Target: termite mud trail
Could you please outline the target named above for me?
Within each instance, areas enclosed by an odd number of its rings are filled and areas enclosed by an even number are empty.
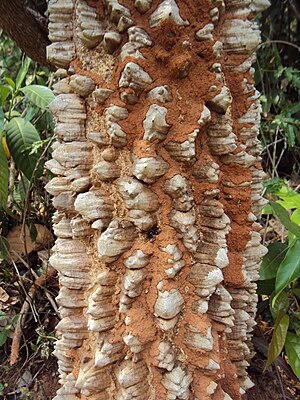
[[[49,60],[58,67],[54,89],[56,97],[51,106],[56,122],[53,159],[47,162],[47,168],[56,175],[47,185],[48,192],[54,196],[54,229],[57,239],[50,261],[52,266],[58,270],[61,288],[58,298],[62,320],[57,327],[58,340],[56,346],[61,387],[54,400],[91,400],[238,399],[252,385],[246,370],[252,354],[250,343],[256,307],[256,283],[259,263],[266,250],[260,243],[260,226],[255,220],[265,202],[261,197],[263,172],[260,166],[258,134],[260,107],[253,83],[253,54],[260,40],[259,31],[253,21],[253,13],[268,6],[268,0],[89,0],[49,0],[49,36],[52,42],[47,51]]]

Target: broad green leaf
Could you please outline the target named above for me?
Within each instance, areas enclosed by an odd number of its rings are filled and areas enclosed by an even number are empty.
[[[288,359],[290,365],[292,369],[296,376],[300,379],[300,338],[299,336],[292,333],[288,332],[286,338],[285,349]]]
[[[14,118],[6,125],[7,139],[7,143],[12,156],[15,161],[18,168],[23,172],[26,177],[30,180],[36,164],[39,158],[39,154],[35,154],[29,155],[29,149],[35,142],[40,141],[40,137],[37,131],[33,125],[28,121],[26,121],[22,118]],[[37,176],[41,176],[42,171],[40,167]]]
[[[41,108],[47,108],[49,104],[53,101],[55,97],[52,91],[48,88],[44,86],[38,85],[31,85],[20,89],[30,101],[36,105]]]
[[[31,62],[30,58],[26,57],[25,58],[22,63],[22,65],[17,75],[16,82],[16,89],[18,90],[23,82],[25,78],[29,68]]]
[[[275,288],[275,278],[271,279],[265,280],[261,280],[257,281],[257,290],[258,294],[263,295],[271,295]]]
[[[267,363],[266,364],[266,368],[270,366],[276,359],[280,354],[284,346],[286,338],[288,328],[289,324],[289,317],[288,315],[284,315],[279,321],[280,322],[276,323],[276,327],[274,330],[271,342],[269,347]]]
[[[1,236],[0,237],[0,258],[5,259],[8,255],[10,248],[9,242],[8,241],[5,237]]]
[[[271,296],[270,303],[270,310],[274,321],[281,319],[284,314],[286,314],[287,311],[289,307],[289,299],[287,293],[284,291],[282,291],[279,296],[275,299],[274,304],[271,304],[274,302],[272,301],[274,296]]]
[[[300,239],[297,239],[289,248],[286,254],[284,259],[280,265],[278,269],[276,277],[275,288],[276,294],[280,293],[284,288],[298,277],[300,276]]]
[[[276,274],[280,264],[284,258],[288,247],[286,243],[276,242],[269,245],[268,249],[268,253],[264,256],[260,268],[260,280],[266,280],[271,279],[276,277]]]
[[[6,208],[8,195],[8,188],[9,172],[8,163],[2,140],[3,137],[0,133],[0,205],[4,208]]]
[[[291,232],[298,237],[300,237],[300,227],[298,226],[293,222],[292,222],[288,213],[281,205],[276,202],[270,200],[270,202],[269,202],[272,207],[274,211],[274,212],[279,219],[282,224]]]

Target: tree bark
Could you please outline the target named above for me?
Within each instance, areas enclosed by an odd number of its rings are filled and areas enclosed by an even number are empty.
[[[21,0],[0,0],[0,26],[9,37],[13,39],[20,48],[31,58],[41,64],[53,70],[54,66],[46,59],[46,47],[50,44],[50,40],[48,39],[47,32],[30,11],[23,3]]]
[[[263,172],[260,165],[258,134],[260,118],[260,107],[253,83],[253,53],[259,43],[259,32],[252,20],[254,7],[264,8],[265,1],[164,0],[125,0],[81,1],[51,0],[49,4],[50,32],[53,42],[48,49],[49,59],[62,69],[58,72],[61,80],[53,86],[57,96],[51,107],[56,119],[57,144],[47,167],[58,176],[46,185],[57,211],[54,217],[54,231],[58,238],[50,262],[59,271],[61,290],[58,297],[62,319],[56,328],[59,336],[55,352],[58,358],[61,388],[54,399],[157,399],[238,399],[252,385],[246,370],[252,355],[251,336],[257,303],[256,286],[259,263],[266,250],[260,243],[260,226],[256,221],[264,202],[261,197]]]

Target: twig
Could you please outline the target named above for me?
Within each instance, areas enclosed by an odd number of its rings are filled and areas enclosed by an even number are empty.
[[[53,141],[55,137],[54,134],[50,139],[48,143],[36,163],[31,177],[26,195],[24,205],[23,215],[22,226],[21,230],[24,241],[24,246],[26,257],[28,257],[27,253],[26,242],[26,234],[25,232],[26,218],[29,206],[31,189],[35,176],[41,161],[47,152]]]
[[[61,319],[59,311],[55,301],[47,289],[43,287],[46,296],[53,308],[59,319]],[[17,252],[13,251],[10,252],[13,252],[18,258],[26,267],[31,273],[34,277],[37,280],[39,277],[36,273],[30,266]],[[43,273],[47,273],[48,267],[47,270]]]
[[[18,320],[14,331],[10,357],[10,365],[14,365],[17,361],[19,357],[20,343],[23,329],[30,306],[30,304],[26,299],[23,304],[20,312],[20,316]],[[36,280],[32,285],[28,293],[28,297],[32,299],[35,295],[38,287],[43,287],[46,281],[56,273],[55,269],[49,267],[48,271],[39,276]]]
[[[295,16],[300,23],[300,12],[298,8],[297,9],[297,5],[294,0],[289,0],[289,4],[295,15]]]
[[[267,44],[274,44],[272,43],[277,44],[275,43],[287,45],[295,48],[300,52],[300,47],[290,42],[282,40],[269,40],[265,42],[263,42],[259,45],[257,46],[257,50],[258,49],[263,46]]]
[[[13,265],[19,279],[19,283],[24,293],[26,299],[28,295],[22,281],[23,279],[21,278],[23,278],[20,274],[18,270],[17,266],[12,257],[10,256],[11,261]],[[34,307],[32,303],[30,301],[30,297],[28,300],[32,310],[32,312],[34,316],[35,320],[37,320],[36,318],[37,312]]]
[[[278,371],[278,366],[277,368],[276,362],[274,366],[276,372],[277,378],[278,379],[281,390],[283,396],[283,400],[286,400],[286,397],[284,389],[282,382],[281,376],[280,375]]]
[[[10,159],[9,175],[8,192],[7,208],[9,209],[12,207],[14,195],[14,191],[15,173],[15,163],[12,157]]]

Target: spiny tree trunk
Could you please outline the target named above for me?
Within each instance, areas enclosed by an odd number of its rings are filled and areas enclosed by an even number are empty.
[[[155,399],[238,399],[252,384],[245,372],[252,354],[250,342],[257,301],[255,281],[258,277],[258,264],[266,249],[260,244],[260,226],[255,220],[263,205],[261,180],[264,174],[260,167],[258,135],[260,107],[253,83],[253,53],[259,43],[259,32],[252,19],[255,8],[261,10],[267,5],[265,0],[134,0],[101,0],[95,1],[49,0],[50,38],[53,44],[48,47],[49,61],[62,68],[56,73],[61,79],[54,87],[57,97],[51,106],[56,119],[57,142],[48,168],[57,176],[47,185],[57,211],[54,217],[54,231],[58,238],[50,262],[59,272],[61,288],[58,298],[62,319],[56,328],[59,336],[55,352],[58,359],[61,386],[55,400],[98,399],[138,400]]]

